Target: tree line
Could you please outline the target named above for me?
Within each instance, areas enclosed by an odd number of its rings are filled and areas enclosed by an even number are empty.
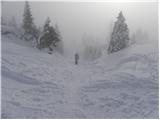
[[[63,47],[58,44],[62,44],[62,41],[59,30],[58,31],[58,27],[57,25],[53,26],[51,25],[51,21],[49,17],[46,20],[42,30],[41,30],[35,25],[34,20],[32,15],[30,6],[28,1],[26,1],[25,4],[24,9],[23,20],[22,27],[24,30],[23,34],[23,38],[27,41],[32,41],[34,47],[37,47],[38,49],[49,48],[50,54],[52,50],[53,51],[56,47],[61,47],[60,49],[61,49],[60,51],[62,52],[62,48]]]
[[[27,2],[26,0],[25,5],[23,17],[24,38],[24,39],[28,41],[32,40],[34,44],[34,46],[40,49],[45,48],[49,48],[50,51],[52,51],[54,46],[55,48],[57,45],[61,40],[60,34],[59,33],[56,29],[56,28],[50,25],[51,21],[48,16],[48,18],[47,18],[42,31],[39,30],[34,23],[29,4],[28,0]],[[117,20],[114,25],[113,32],[111,33],[111,37],[108,48],[108,53],[111,53],[116,52],[126,47],[128,47],[127,46],[129,42],[129,30],[127,24],[125,23],[125,19],[123,15],[122,11],[118,14]]]
[[[23,19],[21,27],[21,38],[22,38],[27,41],[31,42],[33,46],[41,50],[42,49],[46,48],[50,51],[48,52],[51,53],[55,50],[60,51],[58,52],[63,53],[63,46],[62,37],[58,28],[58,26],[57,24],[53,25],[55,26],[51,25],[51,21],[49,17],[47,17],[45,22],[43,26],[36,26],[34,22],[34,18],[32,15],[31,9],[28,1],[26,1],[24,7]],[[130,43],[136,43],[134,42],[138,39],[137,37],[137,33],[132,35],[130,41],[129,34],[129,30],[127,25],[125,21],[125,17],[123,15],[122,10],[118,15],[116,22],[114,24],[113,29],[110,36],[111,36],[109,41],[106,46],[108,54],[110,54],[114,52],[116,52],[127,47],[129,44]],[[92,59],[96,59],[96,58],[101,56],[102,51],[100,47],[102,46],[97,46],[98,44],[94,43],[96,44],[91,46],[90,44],[84,46],[84,55],[87,59],[91,58]],[[11,23],[7,23],[9,24],[13,24],[11,25],[16,26],[16,23],[14,18],[13,16]],[[146,36],[146,34],[144,35],[143,36],[141,34],[143,33],[139,32],[138,32],[140,37],[138,37],[142,39],[141,37]],[[86,37],[82,40],[87,41],[92,38],[90,38]],[[5,25],[5,22],[3,18],[2,19],[2,25]],[[2,31],[3,33],[3,28]]]

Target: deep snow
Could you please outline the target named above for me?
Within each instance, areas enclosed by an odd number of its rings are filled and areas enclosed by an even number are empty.
[[[23,42],[17,37],[12,37],[16,35],[2,35],[2,114],[1,112],[2,118],[158,118],[158,91],[159,87],[158,80],[158,45],[153,43],[139,44],[135,44],[119,52],[104,56],[95,61],[91,62],[80,61],[79,65],[74,65],[74,59],[69,59],[62,56],[57,53],[51,55],[25,45],[26,44],[17,44]]]

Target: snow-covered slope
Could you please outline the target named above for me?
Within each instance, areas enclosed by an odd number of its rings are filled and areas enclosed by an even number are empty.
[[[82,88],[82,93],[84,101],[83,103],[84,107],[88,112],[89,118],[158,118],[158,90],[159,86],[158,82],[158,47],[154,48],[158,45],[152,44],[145,44],[143,45],[135,45],[116,53],[101,58],[95,62],[95,68],[93,72],[92,79],[90,82],[90,84]]]
[[[81,60],[78,66],[74,65],[74,60],[65,58],[56,53],[51,55],[30,47],[12,42],[11,39],[16,39],[2,34],[2,118],[158,118],[158,88],[159,90],[158,81],[158,45],[152,44],[134,45],[119,52],[105,56],[93,62],[88,63]]]

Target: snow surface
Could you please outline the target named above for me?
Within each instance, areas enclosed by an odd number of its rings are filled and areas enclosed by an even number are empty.
[[[159,118],[158,111],[158,91],[159,87],[158,82],[158,44],[135,44],[119,52],[104,56],[93,62],[80,61],[78,65],[74,65],[74,59],[69,59],[62,56],[57,53],[51,55],[33,48],[21,44],[17,44],[20,39],[12,36],[2,35],[2,110],[1,117],[4,118]],[[12,42],[13,39],[18,42]]]

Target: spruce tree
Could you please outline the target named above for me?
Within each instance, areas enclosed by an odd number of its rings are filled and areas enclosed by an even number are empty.
[[[111,35],[111,39],[109,44],[108,53],[110,53],[118,51],[124,48],[128,45],[129,37],[129,30],[127,24],[125,23],[125,19],[122,13],[123,12],[120,12],[118,18],[117,16],[117,20],[114,25],[113,31]]]
[[[42,48],[47,48],[47,47],[51,49],[49,50],[53,49],[50,47],[56,47],[57,46],[56,43],[60,41],[58,33],[56,33],[56,31],[54,27],[50,25],[50,21],[51,22],[49,18],[48,17],[43,28],[43,31],[40,38],[39,39],[39,43],[40,41],[39,46],[40,50]]]
[[[33,22],[33,18],[31,13],[30,6],[28,1],[26,1],[25,4],[23,18],[23,26],[22,26],[24,30],[24,38],[27,40],[29,40],[33,39],[33,35],[34,27],[32,26],[34,26]]]

